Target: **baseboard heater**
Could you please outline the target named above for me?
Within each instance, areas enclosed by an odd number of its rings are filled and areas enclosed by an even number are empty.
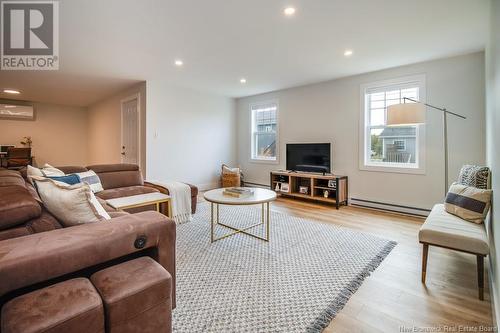
[[[261,184],[257,183],[249,182],[244,181],[243,184],[243,186],[258,187],[268,189],[271,187],[268,185]]]
[[[421,208],[402,205],[385,203],[369,200],[354,198],[350,198],[349,204],[353,206],[363,207],[376,209],[390,212],[399,213],[417,216],[422,217],[427,217],[431,210],[427,209]]]

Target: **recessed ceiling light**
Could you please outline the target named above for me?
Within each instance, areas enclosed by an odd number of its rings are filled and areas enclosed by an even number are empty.
[[[284,14],[287,16],[291,16],[295,14],[296,10],[294,7],[288,7],[284,9]]]
[[[4,93],[13,94],[20,94],[20,91],[12,89],[4,89],[3,91]]]
[[[183,65],[183,61],[179,59],[175,60],[175,65],[180,67],[181,66]]]
[[[353,53],[353,51],[348,49],[349,50],[345,50],[344,55],[344,56],[348,57],[352,55]]]
[[[241,78],[240,81],[240,83],[244,84],[248,81],[244,78]]]

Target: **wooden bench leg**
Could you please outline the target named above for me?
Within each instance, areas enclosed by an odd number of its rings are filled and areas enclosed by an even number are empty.
[[[428,253],[429,245],[423,242],[422,264],[422,274],[421,279],[423,284],[424,283],[425,285],[426,277],[426,271],[427,265]]]
[[[480,301],[484,300],[484,256],[482,255],[477,255],[477,266],[478,286],[478,294]]]

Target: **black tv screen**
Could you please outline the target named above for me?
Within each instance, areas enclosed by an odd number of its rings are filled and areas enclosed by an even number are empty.
[[[287,170],[294,171],[329,173],[331,172],[331,143],[306,143],[302,144],[286,144],[286,166]]]

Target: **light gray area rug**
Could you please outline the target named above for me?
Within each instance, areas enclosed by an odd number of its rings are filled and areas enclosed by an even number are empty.
[[[271,211],[271,238],[269,243],[240,234],[210,244],[210,204],[202,203],[192,222],[177,226],[177,307],[173,312],[173,327],[175,332],[320,332],[342,308],[368,275],[378,266],[397,243],[370,235],[331,225],[303,219]],[[260,206],[221,206],[221,223],[244,227],[259,221],[261,212]],[[231,231],[219,225],[216,232],[220,235]],[[256,226],[255,231],[264,233],[264,229]]]

